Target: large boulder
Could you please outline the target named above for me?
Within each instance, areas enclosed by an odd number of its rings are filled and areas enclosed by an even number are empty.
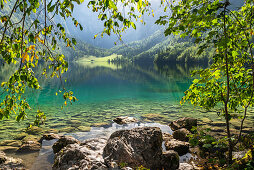
[[[162,133],[160,128],[154,127],[143,127],[141,128],[136,128],[129,130],[122,130],[114,132],[110,137],[103,151],[103,155],[106,165],[110,168],[112,168],[112,163],[115,162],[119,165],[120,164],[127,164],[129,167],[134,168],[141,166],[141,165],[146,168],[153,169],[165,169],[168,167],[172,167],[178,168],[179,162],[174,160],[179,159],[177,154],[162,154]]]
[[[125,124],[134,123],[138,122],[138,120],[132,117],[123,116],[119,116],[121,117],[118,117],[112,120],[114,121],[114,122],[121,125]]]
[[[182,141],[188,141],[189,139],[188,135],[192,133],[191,132],[185,128],[180,128],[182,129],[179,129],[173,132],[173,134],[172,134],[174,139],[176,139]]]
[[[192,118],[184,117],[186,118],[182,118],[175,121],[171,122],[169,126],[170,126],[172,130],[177,130],[182,128],[186,128],[187,130],[191,131],[191,130],[193,126],[197,126],[197,119],[193,118]]]
[[[63,148],[70,144],[73,144],[78,143],[80,142],[76,139],[70,136],[61,136],[59,140],[53,144],[52,148],[54,153],[57,153]]]
[[[103,149],[106,144],[107,140],[106,138],[96,138],[94,139],[90,139],[85,141],[80,144],[76,143],[74,144],[70,144],[62,149],[61,151],[56,154],[53,166],[53,170],[55,169],[59,170],[78,169],[107,169],[102,156]]]
[[[166,141],[165,144],[166,150],[173,150],[175,151],[181,156],[189,152],[189,143],[187,142],[180,141],[173,139],[172,140]]]

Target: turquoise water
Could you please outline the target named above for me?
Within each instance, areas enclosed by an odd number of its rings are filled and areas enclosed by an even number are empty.
[[[0,132],[1,130],[0,140],[12,138],[26,127],[28,123],[33,121],[36,110],[40,108],[47,116],[46,123],[40,127],[48,130],[51,129],[66,133],[81,131],[88,127],[102,126],[107,127],[112,123],[112,119],[118,116],[133,116],[144,122],[157,122],[167,124],[172,121],[185,116],[200,118],[207,117],[209,120],[218,119],[216,112],[205,112],[200,109],[195,109],[189,105],[180,106],[179,102],[192,82],[190,75],[191,70],[199,68],[201,66],[192,66],[172,64],[172,65],[157,66],[152,63],[140,65],[129,64],[120,66],[110,65],[110,64],[99,66],[93,63],[70,63],[69,71],[63,75],[63,81],[67,80],[64,84],[65,88],[73,91],[78,100],[71,105],[69,104],[60,109],[65,104],[61,94],[56,95],[57,91],[63,88],[59,79],[51,79],[38,75],[41,86],[41,90],[29,91],[26,95],[33,110],[29,111],[28,117],[26,121],[17,124],[14,120],[1,121]],[[1,68],[0,77],[1,81],[7,80],[12,68]]]

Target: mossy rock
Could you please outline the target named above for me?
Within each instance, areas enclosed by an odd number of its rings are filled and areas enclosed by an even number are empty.
[[[141,115],[142,118],[155,121],[157,120],[161,121],[159,120],[163,121],[160,119],[165,119],[165,116],[164,116],[160,114],[152,113],[147,113],[149,114],[145,114]]]
[[[0,146],[0,151],[7,152],[16,152],[19,148],[20,147],[8,146]]]
[[[106,122],[101,122],[97,123],[93,123],[92,126],[96,127],[100,127],[109,126],[110,124]]]
[[[27,135],[26,137],[22,139],[22,142],[33,141],[40,141],[41,137],[40,135],[36,136],[37,135]]]
[[[76,128],[74,127],[66,127],[59,129],[60,134],[62,132],[70,133],[76,131]]]
[[[91,127],[85,126],[79,126],[77,129],[82,132],[87,132],[91,130]]]
[[[19,140],[5,140],[1,142],[0,141],[0,146],[9,146],[18,147],[22,145],[22,142]]]
[[[66,126],[64,123],[61,122],[59,123],[50,124],[50,128],[55,129],[56,128],[60,128]],[[58,122],[58,121],[57,120],[57,122]]]
[[[39,135],[43,134],[44,130],[41,128],[37,126],[31,126],[33,127],[28,128],[26,132],[31,135]]]
[[[58,129],[49,129],[44,132],[46,133],[52,133],[56,134],[60,132],[59,131]]]
[[[70,121],[69,119],[66,123],[71,126],[73,127],[77,127],[81,125],[82,122],[80,120],[72,119]]]
[[[21,140],[25,138],[28,134],[23,132],[24,133],[16,134],[13,139],[16,140]]]

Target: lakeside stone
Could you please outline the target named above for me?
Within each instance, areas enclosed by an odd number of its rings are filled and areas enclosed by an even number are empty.
[[[97,123],[93,123],[92,126],[96,127],[100,127],[109,126],[109,123],[105,122],[101,122]]]
[[[18,147],[22,145],[22,142],[19,140],[5,140],[1,142],[0,141],[0,146],[9,146]]]
[[[140,116],[144,119],[146,119],[154,121],[162,121],[162,119],[166,119],[164,118],[166,117],[161,114],[153,113],[147,113],[149,114],[144,114]]]
[[[26,132],[31,135],[41,135],[43,133],[43,129],[37,126],[33,126],[29,128],[28,128]]]
[[[129,167],[134,168],[141,166],[141,165],[146,168],[153,169],[164,169],[168,167],[173,167],[178,168],[179,163],[179,159],[177,154],[170,152],[163,154],[161,144],[162,146],[162,133],[160,128],[154,127],[143,127],[141,128],[136,128],[129,130],[122,130],[112,133],[103,151],[104,160],[107,166],[112,168],[111,166],[112,162],[116,162],[119,166],[122,163],[126,163]]]
[[[53,144],[52,148],[54,153],[57,153],[63,148],[70,144],[80,143],[78,140],[70,136],[62,136],[58,141]]]
[[[20,134],[15,135],[13,139],[16,140],[21,140],[25,138],[28,134],[23,132],[22,133],[18,133]]]
[[[182,141],[186,141],[186,143],[189,139],[188,135],[192,133],[191,132],[185,128],[180,128],[182,129],[179,129],[173,132],[173,134],[172,134],[174,139],[176,139]]]
[[[44,134],[40,140],[41,143],[43,140],[49,140],[58,139],[61,137],[57,134],[51,133],[46,133],[48,134]]]
[[[167,141],[173,139],[173,136],[171,134],[167,133],[163,133],[162,136],[163,134],[163,141]]]
[[[120,125],[132,123],[134,123],[138,122],[138,120],[132,117],[125,116],[122,116],[118,117],[112,120],[114,121],[114,122]]]
[[[70,125],[72,127],[76,127],[80,126],[82,122],[80,120],[72,119],[70,121],[69,119],[66,123]]]
[[[189,152],[189,143],[187,142],[180,141],[175,139],[171,139],[173,140],[165,141],[165,144],[164,144],[166,148],[166,150],[173,150],[175,151],[181,156]]]
[[[9,152],[16,152],[19,148],[20,147],[6,146],[0,146],[0,151]]]
[[[32,152],[39,151],[41,147],[41,144],[37,141],[27,141],[23,143],[17,151],[20,152]]]
[[[75,131],[77,129],[74,127],[66,127],[59,129],[59,131],[60,133],[65,132],[70,133]]]
[[[186,117],[179,119],[170,123],[169,126],[170,126],[172,130],[177,130],[182,128],[186,128],[187,130],[191,131],[191,130],[193,126],[197,126],[197,119],[193,118]]]
[[[78,130],[82,132],[87,132],[91,130],[91,127],[85,126],[81,126],[77,127]]]
[[[56,154],[52,170],[57,170],[78,169],[108,169],[104,163],[104,161],[102,155],[103,149],[106,144],[107,140],[106,138],[96,138],[92,139],[86,140],[79,144],[78,143],[72,144],[70,144],[64,148],[59,152]]]

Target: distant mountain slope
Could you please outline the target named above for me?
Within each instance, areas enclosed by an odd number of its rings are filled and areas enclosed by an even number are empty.
[[[172,62],[186,62],[190,61],[195,62],[194,60],[200,61],[199,58],[194,55],[190,55],[192,52],[192,54],[197,51],[197,49],[191,39],[187,38],[182,39],[178,36],[173,35],[165,37],[164,35],[164,31],[162,29],[157,31],[152,35],[145,39],[114,47],[110,49],[110,52],[122,55],[135,61],[136,62],[165,62],[163,61]],[[191,58],[188,55],[188,54],[194,59],[188,60],[185,58]],[[207,58],[206,61],[208,61]]]
[[[75,49],[69,47],[65,47],[65,44],[63,43],[61,43],[60,48],[61,52],[70,59],[72,60],[76,60],[83,57],[88,56],[104,57],[107,56],[111,55],[111,52],[107,49],[100,48],[84,42],[80,40],[77,40],[77,45],[74,47]]]

